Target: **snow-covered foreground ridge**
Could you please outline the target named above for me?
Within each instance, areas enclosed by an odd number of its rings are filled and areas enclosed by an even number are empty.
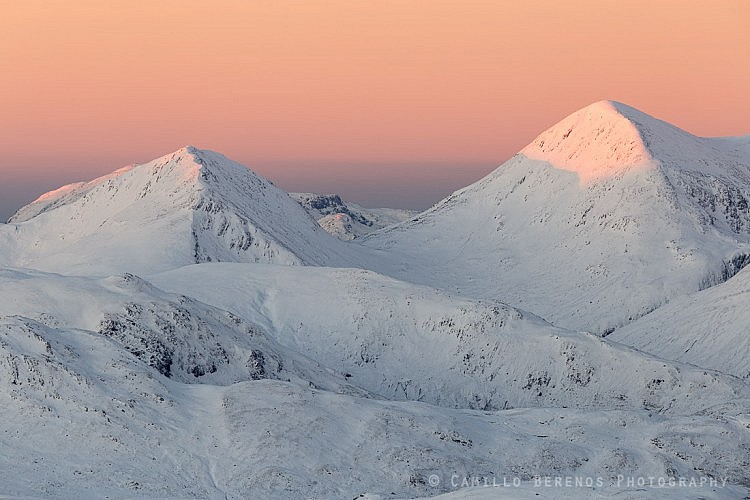
[[[487,477],[523,481],[527,489],[554,498],[554,490],[528,487],[538,477],[589,477],[615,492],[634,490],[618,477],[721,478],[722,486],[702,487],[700,493],[731,498],[750,484],[745,464],[750,457],[748,387],[736,379],[650,358],[644,354],[556,329],[533,317],[526,319],[496,303],[507,327],[485,316],[486,306],[459,300],[453,308],[444,294],[360,271],[304,268],[311,274],[295,280],[319,290],[334,283],[348,287],[349,299],[339,304],[341,318],[360,316],[361,326],[347,333],[333,321],[321,332],[317,325],[333,308],[309,315],[310,304],[277,295],[294,276],[294,268],[248,264],[203,264],[155,278],[176,289],[197,273],[222,279],[225,288],[203,284],[228,305],[244,304],[240,315],[164,291],[133,275],[96,279],[7,270],[1,272],[0,351],[3,493],[11,496],[241,498],[354,498],[361,493],[407,497],[459,492],[464,482]],[[498,388],[521,400],[538,391],[557,397],[557,407],[501,410],[466,409]],[[595,358],[602,349],[619,350],[616,375],[627,380],[584,381],[578,378],[580,366],[600,366]],[[503,372],[535,369],[551,363],[550,385],[536,379],[513,385]],[[418,338],[427,355],[413,356],[414,366],[393,367],[411,342]],[[392,390],[399,384],[442,406],[404,400],[410,395]],[[565,337],[565,356],[550,352],[545,342],[558,346],[552,334]],[[501,363],[478,359],[488,341]],[[587,398],[586,385],[597,385],[600,398]],[[392,318],[397,320],[384,335],[375,332]],[[608,409],[609,392],[625,397]],[[635,497],[652,497],[653,491],[636,488]],[[362,344],[369,348],[367,362],[357,355]],[[301,316],[310,320],[293,336]],[[330,362],[328,367],[313,360],[317,356]],[[524,336],[514,348],[513,333]],[[638,377],[660,376],[644,384]],[[366,306],[384,300],[380,308]],[[541,354],[530,352],[536,343]]]
[[[217,153],[187,147],[153,161],[46,193],[0,228],[0,497],[340,498],[406,498],[447,494],[449,498],[675,497],[735,498],[750,495],[750,392],[745,308],[750,232],[750,138],[702,139],[617,102],[602,101],[576,112],[548,130],[495,172],[408,220],[365,236],[371,229],[410,216],[389,210],[366,210],[329,195],[289,195],[246,168]]]
[[[247,266],[232,264],[212,264],[186,267],[153,277],[154,284],[170,291],[191,296],[263,326],[279,342],[348,374],[351,382],[368,391],[391,400],[410,399],[442,406],[491,410],[529,406],[649,409],[664,413],[685,413],[749,395],[745,384],[734,378],[684,365],[676,365],[591,335],[559,329],[532,315],[511,308],[499,302],[466,299],[359,270],[316,268],[292,269],[276,266]],[[321,290],[325,290],[326,301],[308,301]]]

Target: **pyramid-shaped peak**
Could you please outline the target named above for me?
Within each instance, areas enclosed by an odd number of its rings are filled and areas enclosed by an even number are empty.
[[[195,146],[191,145],[186,145],[173,152],[163,156],[178,155],[185,156],[183,155],[199,156],[204,153],[211,151],[207,150],[204,150]]]
[[[226,159],[222,154],[213,151],[201,149],[191,145],[186,145],[168,156],[172,156],[192,160],[201,165],[205,159],[213,156],[217,156]]]
[[[224,182],[232,183],[238,178],[251,178],[257,181],[262,178],[245,166],[217,152],[205,149],[201,149],[191,145],[188,145],[135,168],[146,171],[160,179],[171,178],[181,181],[189,181],[196,180],[203,184],[207,183],[212,184]]]
[[[20,209],[9,220],[15,223],[23,222],[43,213],[75,202],[83,197],[94,197],[96,192],[105,191],[112,200],[116,197],[122,203],[144,200],[152,203],[155,196],[166,197],[175,202],[179,200],[189,206],[202,193],[210,192],[239,198],[250,195],[269,186],[269,182],[246,167],[217,152],[201,149],[188,145],[150,161],[126,166],[87,182],[74,183],[43,194],[30,204]]]
[[[653,159],[642,134],[643,127],[648,128],[649,121],[659,121],[627,105],[612,101],[604,100],[590,105],[568,116],[538,136],[534,141],[520,152],[530,159],[545,161],[557,168],[572,171],[578,174],[582,184],[587,184],[598,179],[607,178],[634,167],[643,167],[653,164]]]
[[[204,159],[211,154],[216,155],[219,154],[206,150],[202,150],[191,145],[187,145],[152,161],[147,163],[157,165],[172,162],[183,164],[190,164],[201,165]]]
[[[182,161],[186,160],[200,166],[204,166],[229,169],[230,170],[234,169],[245,172],[250,172],[254,174],[249,168],[229,158],[221,153],[207,149],[202,149],[189,145],[179,149],[173,153],[166,155],[161,158]]]
[[[592,121],[600,120],[605,121],[616,121],[625,120],[639,127],[650,128],[662,124],[674,127],[636,108],[618,101],[610,100],[600,100],[589,105],[573,113],[564,119],[563,121],[573,117],[587,117]]]
[[[218,159],[220,158],[227,161],[231,161],[222,154],[206,149],[202,149],[191,145],[187,145],[169,153],[165,154],[147,163],[164,163],[170,161],[183,161],[194,162],[200,165],[204,160],[211,159]]]
[[[148,162],[125,168],[85,183],[71,185],[52,192],[20,210],[12,219],[19,232],[12,240],[18,242],[19,267],[35,267],[56,272],[85,268],[108,274],[119,272],[149,273],[198,262],[217,261],[257,262],[296,265],[309,263],[323,265],[349,255],[337,248],[338,241],[329,236],[289,195],[246,167],[216,152],[186,146]],[[48,245],[36,247],[34,243],[39,234],[61,235]],[[92,257],[87,248],[97,248],[97,262]]]

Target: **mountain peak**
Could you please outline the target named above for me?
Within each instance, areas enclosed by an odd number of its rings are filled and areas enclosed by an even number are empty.
[[[105,274],[124,272],[147,273],[199,262],[216,261],[258,262],[280,264],[324,264],[347,256],[334,238],[325,233],[289,195],[246,167],[216,152],[186,146],[149,162],[127,167],[85,183],[68,186],[49,193],[18,211],[12,219],[14,233],[10,239],[0,231],[0,255],[19,267],[37,267],[41,269],[66,272],[76,269]],[[45,240],[45,245],[35,245],[40,236],[52,233],[60,237]],[[90,258],[89,247],[98,252],[95,260]],[[2,246],[4,235],[9,243],[7,252]]]
[[[187,145],[166,156],[183,157],[189,157],[196,161],[196,163],[201,163],[203,158],[208,154],[218,154],[208,150],[203,150],[191,145]]]
[[[520,152],[530,159],[545,161],[560,169],[572,171],[578,174],[583,185],[596,180],[612,176],[635,167],[644,167],[652,164],[653,158],[644,139],[642,131],[644,127],[648,128],[648,122],[657,120],[629,106],[615,101],[603,100],[592,104],[570,115],[542,133]]]
[[[192,145],[186,145],[165,156],[178,155],[186,155],[184,154],[196,155],[201,154],[202,150]]]
[[[363,244],[416,263],[379,269],[384,273],[439,287],[448,279],[455,288],[476,297],[500,297],[559,325],[603,333],[643,315],[681,293],[721,281],[734,272],[750,249],[750,162],[741,140],[701,138],[621,103],[602,100],[577,111],[542,133],[523,151],[484,178],[452,195],[409,221],[366,238]],[[433,277],[433,268],[450,269],[452,276]]]
[[[171,183],[176,187],[182,186],[192,190],[194,186],[202,189],[209,186],[226,189],[237,183],[250,182],[256,184],[265,184],[269,182],[259,177],[255,172],[217,152],[205,149],[200,149],[190,144],[147,163],[135,166],[143,175],[150,176],[154,186],[158,183]]]
[[[154,173],[159,173],[165,166],[170,170],[174,169],[183,175],[187,174],[189,178],[197,178],[204,162],[204,156],[209,152],[201,150],[191,145],[187,145],[171,153],[165,155],[148,163]]]

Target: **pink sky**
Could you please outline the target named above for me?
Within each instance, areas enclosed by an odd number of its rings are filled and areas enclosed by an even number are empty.
[[[193,0],[148,2],[100,1],[49,2],[32,0],[5,4],[0,19],[0,148],[0,217],[60,183],[89,179],[129,163],[146,161],[188,144],[221,152],[243,163],[287,189],[337,192],[363,204],[424,208],[455,189],[480,178],[531,141],[537,134],[573,111],[601,99],[617,99],[702,136],[750,134],[750,29],[750,2],[669,0],[535,2],[458,0],[306,1],[273,0],[208,2]]]

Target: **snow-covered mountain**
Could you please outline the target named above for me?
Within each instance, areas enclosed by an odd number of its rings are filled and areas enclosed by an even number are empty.
[[[733,378],[685,365],[675,365],[592,335],[555,328],[534,315],[515,310],[499,302],[464,299],[428,287],[412,285],[361,270],[308,267],[296,270],[287,266],[268,266],[221,263],[189,266],[152,277],[154,284],[171,292],[188,295],[260,325],[281,344],[348,374],[351,382],[372,393],[391,400],[415,400],[448,407],[492,410],[517,407],[554,407],[648,409],[664,413],[690,413],[732,399],[748,397],[750,388]],[[324,295],[327,300],[311,301],[305,298]]]
[[[640,317],[677,296],[723,281],[750,260],[750,157],[746,139],[711,139],[697,137],[618,102],[602,101],[576,112],[540,135],[522,151],[485,178],[457,192],[418,217],[368,237],[363,243],[389,256],[390,261],[377,271],[478,297],[495,297],[536,313],[558,325],[604,333]]]
[[[187,147],[148,163],[130,166],[87,183],[70,185],[46,194],[14,215],[6,226],[0,226],[0,264],[66,273],[97,274],[154,272],[197,262],[218,261],[259,262],[287,264],[322,264],[343,259],[339,242],[317,226],[299,205],[284,192],[243,166],[217,153]]]
[[[747,386],[736,380],[647,357],[635,351],[612,346],[623,367],[667,377],[644,384],[615,366],[612,378],[625,375],[616,390],[641,392],[659,407],[642,408],[639,400],[626,396],[620,409],[589,409],[607,401],[601,381],[588,384],[602,388],[601,399],[575,408],[534,408],[490,411],[441,407],[403,399],[407,392],[390,400],[357,386],[384,376],[379,392],[400,379],[402,388],[435,387],[456,404],[462,396],[467,403],[477,387],[494,384],[477,370],[474,389],[468,376],[450,385],[461,374],[445,362],[457,358],[476,368],[492,359],[475,359],[468,346],[519,336],[527,351],[548,331],[561,334],[570,345],[564,363],[576,366],[570,355],[594,362],[585,349],[574,351],[573,345],[607,345],[607,340],[567,333],[535,318],[509,317],[507,308],[496,314],[504,323],[482,317],[487,309],[460,299],[454,306],[448,295],[360,271],[243,264],[203,264],[157,277],[161,282],[195,284],[191,277],[216,277],[197,289],[264,321],[262,325],[182,295],[168,293],[131,274],[98,279],[5,269],[0,274],[0,416],[3,432],[0,448],[3,495],[26,497],[354,498],[358,495],[412,497],[453,491],[459,498],[464,481],[479,477],[524,481],[514,492],[555,499],[555,490],[533,487],[534,477],[599,477],[612,495],[632,491],[617,476],[719,478],[722,488],[705,486],[689,491],[729,498],[747,491],[740,486],[750,484]],[[301,290],[288,298],[289,280],[315,290],[336,290],[331,299],[345,298],[331,323],[324,322],[334,306],[316,312]],[[513,349],[500,356],[503,371],[548,358],[543,345],[539,356]],[[392,363],[411,342],[430,355],[414,358],[415,366],[392,371]],[[273,340],[273,336],[332,361],[349,360],[327,367]],[[370,358],[363,369],[348,359],[348,352],[365,340]],[[556,394],[577,402],[574,381]],[[578,495],[595,494],[601,487],[576,488]],[[649,497],[655,490],[641,489],[628,497]],[[409,371],[426,375],[423,380],[403,378]],[[534,391],[556,391],[533,381]],[[347,334],[345,324],[362,325]],[[431,326],[420,321],[435,313]],[[293,335],[301,318],[307,323]],[[371,306],[386,299],[384,308]]]
[[[339,195],[333,194],[324,195],[309,193],[290,193],[291,197],[298,201],[313,218],[318,221],[319,225],[328,232],[340,239],[347,241],[363,236],[388,226],[402,222],[416,215],[416,211],[402,209],[380,208],[365,208],[353,203],[343,201]]]
[[[331,196],[296,194],[294,199],[244,167],[216,153],[188,147],[145,164],[130,166],[90,182],[65,186],[40,197],[0,227],[0,496],[80,498],[408,498],[446,494],[446,498],[737,497],[750,496],[750,371],[746,330],[750,251],[750,138],[699,138],[624,105],[606,101],[589,106],[552,127],[495,172],[419,215],[363,209]],[[656,485],[631,484],[622,478],[655,479]]]

